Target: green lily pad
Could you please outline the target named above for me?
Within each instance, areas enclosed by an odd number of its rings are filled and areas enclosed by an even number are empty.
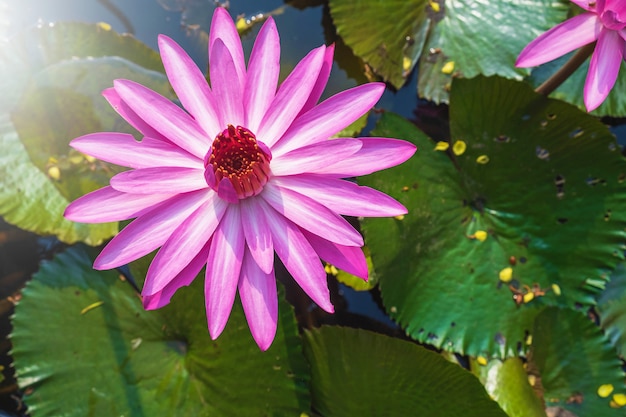
[[[621,363],[612,345],[599,328],[580,312],[552,307],[538,315],[533,332],[533,343],[529,361],[540,373],[546,405],[550,407],[558,407],[566,409],[578,416],[591,416],[598,417],[623,415],[623,410],[617,410],[609,406],[611,396],[602,399],[597,392],[600,385],[611,384],[614,388],[613,394],[617,393],[626,394],[625,374],[621,369]]]
[[[489,0],[478,2],[471,0],[440,1],[436,0],[389,1],[365,0],[352,1],[342,0],[331,0],[328,5],[338,33],[357,55],[367,62],[373,71],[397,88],[401,87],[419,59],[418,92],[420,96],[438,103],[448,101],[448,90],[452,76],[473,77],[480,74],[519,79],[530,73],[528,69],[518,69],[514,67],[515,60],[521,50],[538,35],[564,20],[569,9],[569,1],[531,0],[523,2],[512,0]]]
[[[509,417],[546,417],[542,398],[535,392],[534,387],[529,384],[529,375],[524,368],[524,364],[520,358],[509,358],[503,361],[499,359],[490,360],[486,365],[479,365],[476,360],[471,361],[473,362],[472,370],[478,377],[491,397],[499,404]],[[539,381],[535,378],[535,385]]]
[[[416,156],[401,166],[363,178],[360,182],[381,190],[399,199],[410,211],[403,219],[366,219],[362,224],[378,275],[384,305],[392,317],[400,323],[412,338],[450,350],[484,357],[517,355],[526,349],[524,342],[537,314],[547,305],[574,306],[595,304],[594,295],[603,289],[610,272],[623,257],[624,228],[626,224],[625,161],[614,138],[602,123],[568,104],[540,96],[523,83],[497,78],[478,77],[470,80],[454,80],[450,110],[451,143],[465,143],[466,150],[459,155],[434,150],[435,144],[406,120],[394,115],[384,114],[373,135],[411,139],[419,148]],[[510,271],[511,281],[505,284],[500,278]]]
[[[132,37],[120,35],[107,29],[106,25],[93,25],[66,23],[33,29],[22,34],[0,49],[0,89],[5,93],[0,99],[0,114],[2,121],[3,162],[0,166],[0,174],[5,180],[0,196],[0,213],[7,221],[24,229],[44,235],[53,234],[66,243],[82,241],[95,246],[117,233],[117,225],[83,225],[67,221],[61,215],[69,202],[86,193],[108,184],[109,178],[120,170],[112,165],[88,159],[68,146],[70,140],[78,136],[99,131],[133,132],[100,95],[102,90],[111,86],[114,78],[126,78],[136,80],[165,95],[172,95],[157,53]]]
[[[277,336],[268,352],[261,352],[250,335],[241,306],[237,300],[225,332],[214,342],[207,333],[202,278],[175,293],[170,305],[155,311],[144,311],[140,299],[128,283],[121,280],[115,271],[98,272],[92,269],[92,261],[81,248],[71,248],[45,263],[24,290],[13,320],[13,356],[20,386],[33,391],[24,398],[31,413],[41,416],[99,416],[126,415],[167,416],[179,415],[198,416],[230,415],[235,416],[297,415],[310,408],[308,389],[309,372],[301,348],[301,342],[292,308],[281,299]]]
[[[606,334],[622,357],[626,357],[626,265],[622,262],[615,270],[611,276],[611,280],[607,286],[606,290],[601,294],[598,300],[597,310],[600,317],[600,323]]]
[[[479,381],[470,373],[433,352],[409,342],[364,330],[339,327],[323,327],[305,332],[305,354],[311,364],[313,408],[323,416],[408,416],[433,417],[462,415],[468,417],[507,416],[496,403],[490,399]]]
[[[372,71],[381,76],[396,88],[400,88],[404,83],[415,65],[422,51],[429,25],[426,0],[389,0],[384,2],[368,0],[329,0],[330,13],[339,34],[347,45],[368,64]]]
[[[589,66],[590,59],[587,59],[569,78],[549,96],[577,105],[580,109],[585,110],[583,92]],[[604,102],[596,109],[590,113],[597,116],[626,117],[626,96],[623,91],[626,91],[626,65],[622,61],[621,69],[617,78],[616,83]],[[564,57],[548,63],[534,69],[529,80],[534,87],[538,86],[564,65],[573,53]]]

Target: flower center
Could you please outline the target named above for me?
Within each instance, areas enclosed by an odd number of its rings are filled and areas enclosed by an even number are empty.
[[[255,135],[249,130],[240,126],[227,125],[229,126],[215,138],[210,151],[206,155],[204,163],[205,167],[205,178],[208,185],[216,191],[220,197],[234,204],[239,200],[259,194],[270,177],[270,170],[269,163],[271,159],[271,151],[262,143],[257,141]]]

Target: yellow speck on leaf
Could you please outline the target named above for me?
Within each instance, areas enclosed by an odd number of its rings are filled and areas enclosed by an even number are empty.
[[[597,393],[601,398],[606,398],[613,392],[614,388],[615,387],[611,384],[603,384],[598,388]]]
[[[405,56],[403,58],[403,69],[404,71],[408,71],[410,70],[412,65],[412,61],[409,57]]]
[[[450,74],[454,71],[455,65],[454,61],[447,61],[443,66],[441,70],[442,73],[446,74]]]
[[[477,363],[482,366],[486,366],[488,362],[487,359],[483,356],[478,356],[476,359]]]
[[[474,238],[477,240],[482,242],[486,240],[488,236],[487,232],[482,230],[477,230],[474,234]]]
[[[248,29],[249,27],[249,25],[245,18],[241,17],[237,19],[235,24],[236,26],[237,31],[240,33]]]
[[[534,299],[535,298],[535,294],[531,292],[529,292],[523,295],[523,301],[524,303],[528,303]]]
[[[84,158],[90,163],[92,163],[96,161],[96,158],[92,156],[85,154],[83,154]]]
[[[488,156],[486,155],[481,155],[477,157],[476,162],[479,164],[487,164],[490,160]]]
[[[536,383],[536,376],[534,375],[528,375],[528,381],[531,386],[534,387]]]
[[[403,215],[397,215],[399,216],[394,216],[395,219],[400,221],[403,220],[405,216]]]
[[[526,345],[530,345],[532,344],[533,338],[531,334],[527,334],[529,335],[527,336],[525,341]]]
[[[463,141],[459,140],[455,142],[453,146],[453,153],[458,156],[462,155],[466,150],[467,146],[465,142]]]
[[[436,145],[434,149],[434,150],[439,151],[446,151],[449,147],[450,146],[448,142],[443,141],[439,141]]]
[[[510,267],[506,267],[500,271],[499,276],[500,281],[505,282],[505,283],[511,281],[513,273],[513,269]]]
[[[552,284],[551,287],[553,291],[556,296],[560,296],[561,294],[561,290],[559,285],[557,284]]]
[[[622,407],[626,405],[626,394],[620,393],[616,393],[618,394],[614,394],[612,400],[620,407]]]
[[[81,310],[80,314],[83,315],[88,312],[104,304],[104,302],[103,301],[99,301],[89,305]]]
[[[110,31],[112,28],[110,24],[103,22],[98,22],[97,25],[100,28],[106,31]]]
[[[436,1],[430,0],[429,3],[430,6],[435,13],[439,12],[440,10],[440,5]]]
[[[61,172],[58,166],[52,166],[48,168],[48,176],[53,179],[55,180],[59,180],[61,175]]]

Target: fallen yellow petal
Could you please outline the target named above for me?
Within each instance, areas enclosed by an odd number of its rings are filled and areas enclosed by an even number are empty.
[[[476,359],[477,363],[482,366],[486,366],[488,362],[487,359],[483,356],[478,356]]]
[[[439,12],[440,10],[440,6],[438,2],[430,0],[429,3],[430,6],[434,12]]]
[[[449,147],[449,143],[444,141],[438,141],[436,145],[434,149],[434,150],[439,151],[446,151]]]
[[[552,289],[555,295],[560,296],[561,294],[561,290],[559,285],[557,284],[552,284]]]
[[[93,303],[82,309],[80,313],[82,315],[104,304],[104,302],[103,301],[100,301]]]
[[[476,162],[479,164],[487,164],[489,161],[490,160],[488,156],[486,155],[481,155],[477,157]]]
[[[597,393],[601,398],[606,398],[613,392],[614,388],[615,387],[611,384],[603,384],[598,388]]]
[[[616,394],[614,394],[612,400],[620,407],[626,405],[626,394],[620,393]]]
[[[58,166],[52,166],[48,168],[48,176],[53,179],[55,180],[59,180],[61,175],[61,172]]]
[[[111,26],[110,24],[103,22],[98,22],[97,25],[98,26],[102,29],[106,31],[110,31],[112,27]]]
[[[446,74],[450,74],[454,71],[455,65],[454,61],[447,61],[443,66],[441,70],[442,73]]]
[[[499,276],[500,281],[505,282],[505,283],[511,281],[512,277],[513,269],[510,267],[506,267],[500,271]]]
[[[488,236],[487,232],[482,230],[479,230],[474,233],[475,240],[476,239],[482,242],[486,240]]]
[[[458,156],[462,155],[466,150],[467,146],[465,142],[463,141],[459,140],[455,142],[453,146],[453,153]]]
[[[535,297],[534,293],[530,292],[529,292],[523,295],[523,301],[524,303],[528,303],[534,299]]]

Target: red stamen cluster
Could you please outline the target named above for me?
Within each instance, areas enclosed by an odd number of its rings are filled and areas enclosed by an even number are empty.
[[[214,175],[205,175],[209,184],[216,191],[221,181],[225,178],[230,181],[239,199],[242,199],[259,194],[270,177],[270,169],[269,164],[271,157],[269,150],[258,143],[254,134],[246,128],[239,126],[228,125],[228,127],[215,138],[210,152],[205,159],[205,166],[207,170],[211,169]],[[210,183],[208,179],[214,176],[214,184]]]

